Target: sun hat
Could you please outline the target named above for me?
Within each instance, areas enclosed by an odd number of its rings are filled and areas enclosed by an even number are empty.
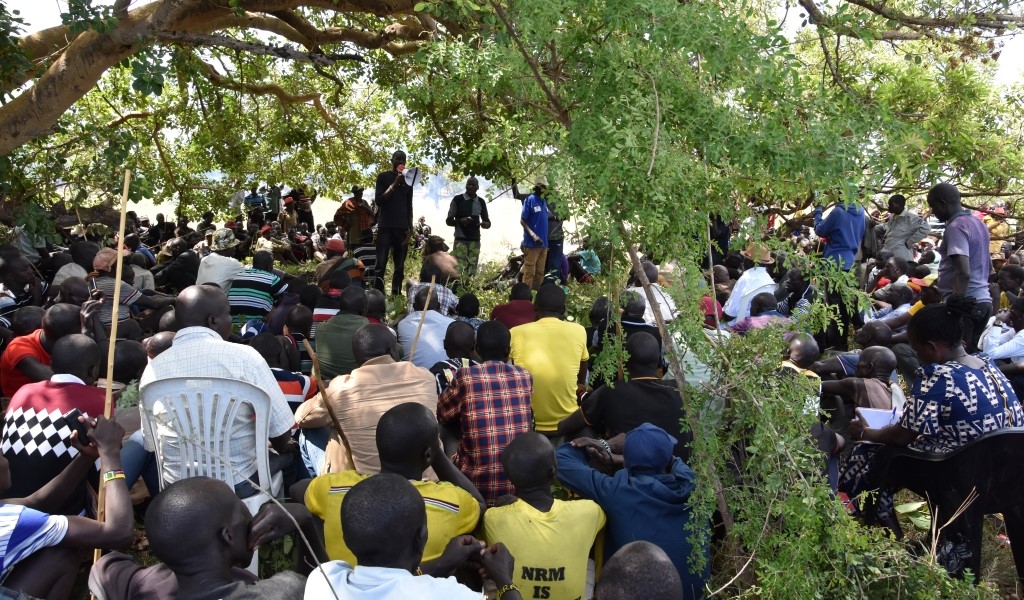
[[[773,264],[774,260],[771,255],[770,250],[762,244],[751,243],[745,250],[740,251],[740,253],[743,257],[762,265],[769,264]]]
[[[235,236],[233,230],[227,228],[223,228],[216,231],[213,235],[213,239],[210,247],[211,251],[219,251],[235,247],[239,242]]]

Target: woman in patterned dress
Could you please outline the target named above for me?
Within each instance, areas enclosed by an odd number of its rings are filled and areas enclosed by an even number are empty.
[[[843,466],[838,488],[852,499],[867,490],[874,454],[880,443],[932,453],[948,453],[987,433],[1000,429],[1024,424],[1024,413],[1008,380],[992,363],[966,353],[963,342],[965,317],[974,309],[974,299],[966,296],[951,296],[946,303],[927,306],[914,315],[908,325],[909,341],[922,365],[913,384],[910,398],[898,423],[879,429],[867,428],[861,419],[852,420],[849,430],[850,439],[858,442]],[[881,490],[877,496],[875,518],[886,527],[894,524],[893,502],[894,490]]]

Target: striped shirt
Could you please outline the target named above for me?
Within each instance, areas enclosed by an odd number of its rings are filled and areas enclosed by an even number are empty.
[[[279,296],[288,288],[282,279],[271,272],[253,268],[247,268],[234,278],[228,294],[232,315],[266,316],[273,307],[275,297]]]
[[[120,291],[118,317],[119,323],[131,318],[131,310],[127,308],[133,304],[142,297],[142,293],[123,281],[119,282],[112,277],[97,277],[91,280],[95,284],[95,288],[103,293],[104,298],[99,317],[102,324],[107,325],[112,324],[113,310],[113,299],[116,283],[120,284]]]
[[[10,328],[14,313],[20,308],[26,306],[34,306],[32,292],[27,288],[18,294],[0,284],[0,326]],[[40,297],[45,300],[46,295],[49,289],[49,285],[44,282],[40,282]]]
[[[294,411],[297,407],[304,401],[313,397],[318,393],[317,384],[311,378],[301,373],[289,371],[284,369],[272,368],[271,370],[286,400]]]
[[[20,505],[0,504],[0,579],[4,578],[16,564],[32,554],[44,548],[55,546],[64,539],[68,528],[68,520],[66,516],[48,515]]]

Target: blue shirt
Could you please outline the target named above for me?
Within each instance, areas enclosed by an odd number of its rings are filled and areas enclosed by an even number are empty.
[[[529,234],[524,230],[524,240],[523,245],[527,248],[547,248],[548,224],[548,211],[546,199],[536,194],[532,194],[524,201],[521,218],[532,231],[540,238],[540,242],[535,242]]]
[[[820,206],[815,208],[814,217],[814,223],[815,233],[819,236],[828,238],[828,242],[822,255],[826,259],[832,258],[846,272],[853,267],[854,259],[865,233],[866,221],[864,208],[857,204],[846,205],[840,204],[834,207],[827,218],[822,219],[822,210]]]

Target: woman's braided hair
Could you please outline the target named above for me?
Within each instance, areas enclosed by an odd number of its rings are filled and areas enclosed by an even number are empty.
[[[949,347],[954,347],[964,342],[966,329],[965,324],[966,319],[975,309],[976,301],[973,297],[958,294],[950,296],[944,303],[926,306],[915,314],[908,323],[908,335],[919,342],[945,342]]]

